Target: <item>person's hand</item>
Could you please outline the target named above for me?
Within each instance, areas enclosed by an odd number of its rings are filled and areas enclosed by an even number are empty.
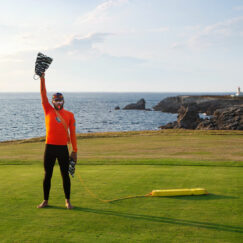
[[[72,152],[70,157],[72,158],[75,163],[77,163],[77,152]]]

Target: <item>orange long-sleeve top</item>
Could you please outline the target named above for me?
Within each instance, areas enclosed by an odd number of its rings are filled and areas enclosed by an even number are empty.
[[[46,144],[59,145],[67,145],[68,141],[68,137],[67,132],[64,126],[61,121],[56,114],[56,112],[52,106],[50,104],[47,97],[45,83],[45,78],[41,76],[41,94],[42,104],[44,111],[45,115],[46,135]],[[65,121],[67,126],[70,133],[70,138],[74,152],[77,152],[76,130],[75,125],[75,121],[74,114],[62,108],[60,111],[58,111]]]

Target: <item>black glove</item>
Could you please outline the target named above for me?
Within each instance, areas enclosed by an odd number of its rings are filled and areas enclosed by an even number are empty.
[[[72,152],[69,158],[69,172],[72,177],[74,177],[75,170],[75,166],[77,161],[77,152]]]
[[[37,58],[35,64],[35,72],[38,76],[42,77],[41,76],[46,70],[47,69],[48,69],[50,64],[52,63],[53,59],[39,52],[37,55]]]

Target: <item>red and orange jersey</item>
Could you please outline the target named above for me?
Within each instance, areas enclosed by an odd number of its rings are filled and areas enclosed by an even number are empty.
[[[50,104],[46,95],[45,82],[44,78],[42,78],[41,81],[41,92],[42,104],[44,111],[45,115],[46,135],[46,144],[61,145],[67,145],[68,141],[68,136],[65,128],[61,121],[56,114],[55,110],[54,109]],[[64,109],[60,109],[62,110],[58,111],[65,121],[70,132],[70,137],[74,153],[75,152],[77,152],[76,132],[75,129],[75,119],[73,113],[68,111]]]

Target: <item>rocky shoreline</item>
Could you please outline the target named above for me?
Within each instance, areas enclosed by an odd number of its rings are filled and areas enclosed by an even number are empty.
[[[166,98],[158,103],[157,105],[153,107],[154,110],[159,111],[173,113],[179,113],[181,106],[194,106],[194,109],[198,111],[198,113],[205,113],[208,115],[213,115],[214,112],[218,109],[220,109],[234,106],[235,105],[243,105],[243,98],[242,96],[238,97],[226,96],[213,96],[207,95],[209,96],[178,96],[170,97]]]
[[[204,129],[209,130],[243,130],[243,97],[219,96],[177,96],[175,97],[169,97],[165,99],[160,102],[153,108],[158,111],[174,113],[178,113],[177,121],[168,124],[159,128],[163,129],[183,128],[186,129],[196,129],[200,130]],[[211,117],[203,119],[198,114],[203,113]]]
[[[177,121],[169,123],[159,128],[164,129],[176,129],[181,128],[185,129],[208,130],[243,130],[243,96],[212,96],[208,95],[206,96],[182,96],[168,97],[159,102],[156,106],[152,107],[154,111],[158,111],[170,113],[178,113]],[[146,101],[143,99],[141,99],[136,103],[129,104],[122,109],[127,110],[134,109],[139,110],[151,110],[145,108]],[[208,116],[204,119],[200,117],[202,113]],[[121,108],[119,107],[115,107],[116,110]]]

